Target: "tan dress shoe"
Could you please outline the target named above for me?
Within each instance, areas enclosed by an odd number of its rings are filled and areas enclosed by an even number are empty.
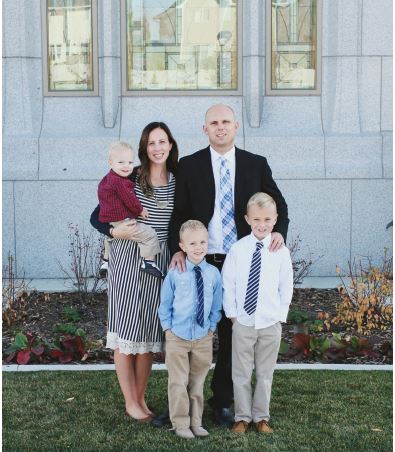
[[[263,420],[256,423],[255,423],[257,431],[260,433],[273,433],[273,429],[268,425],[267,421]]]
[[[245,421],[241,420],[242,421],[236,421],[233,425],[231,429],[232,432],[237,433],[246,433],[247,430],[249,426],[249,423]]]

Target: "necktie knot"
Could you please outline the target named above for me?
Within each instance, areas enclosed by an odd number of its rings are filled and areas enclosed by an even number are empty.
[[[263,247],[263,243],[262,242],[257,242],[256,245],[255,253],[256,252],[260,251]]]
[[[194,271],[199,274],[201,274],[201,268],[198,266],[194,266]]]

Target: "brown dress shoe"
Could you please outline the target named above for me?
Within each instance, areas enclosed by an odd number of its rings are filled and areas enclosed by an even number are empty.
[[[236,421],[233,425],[231,429],[232,432],[237,433],[246,433],[247,430],[249,426],[249,423],[245,421],[241,420],[242,421]]]
[[[273,429],[268,425],[267,421],[263,420],[256,423],[255,423],[257,431],[260,433],[273,433]]]

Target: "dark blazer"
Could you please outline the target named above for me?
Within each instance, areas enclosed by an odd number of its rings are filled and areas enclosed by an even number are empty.
[[[175,206],[170,226],[170,249],[173,255],[179,248],[179,231],[182,223],[190,219],[200,220],[207,227],[213,215],[215,200],[215,183],[211,160],[210,148],[208,147],[193,154],[180,159],[177,174],[175,197]],[[238,238],[239,239],[249,234],[251,230],[244,217],[247,203],[250,197],[257,192],[264,192],[272,196],[277,206],[278,218],[274,231],[281,233],[285,241],[289,224],[287,204],[272,177],[272,173],[265,157],[259,156],[240,149],[236,147],[235,158],[235,192],[234,196],[235,220]]]

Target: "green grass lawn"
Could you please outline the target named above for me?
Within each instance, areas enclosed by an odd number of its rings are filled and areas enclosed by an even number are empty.
[[[271,424],[275,431],[272,435],[257,434],[253,428],[245,435],[238,435],[212,425],[209,409],[205,409],[203,423],[211,433],[208,439],[182,440],[165,429],[158,429],[131,421],[123,413],[123,404],[115,373],[107,371],[96,372],[57,372],[3,373],[3,451],[10,451],[178,451],[263,451],[392,451],[392,372],[288,371],[276,371],[273,384],[271,410]],[[167,406],[167,373],[163,371],[152,372],[149,384],[148,403],[159,412]],[[206,381],[206,397],[209,393],[209,381]]]

